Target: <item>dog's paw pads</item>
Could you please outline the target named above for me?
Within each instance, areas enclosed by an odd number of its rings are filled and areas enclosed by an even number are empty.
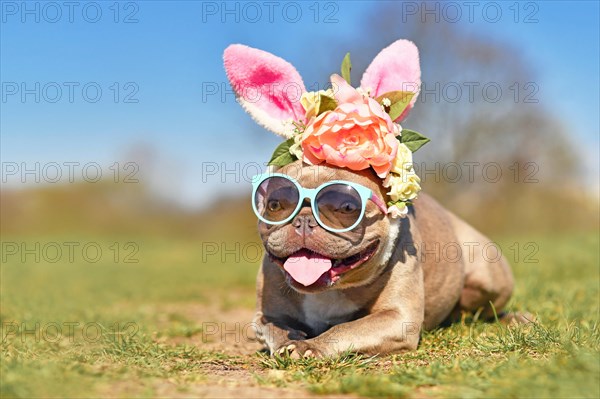
[[[279,349],[275,353],[279,356],[286,356],[292,359],[311,358],[317,358],[322,356],[320,352],[315,348],[304,342],[300,341],[300,342],[286,344]]]
[[[276,351],[276,354],[280,356],[290,355],[296,348],[295,344],[287,344],[289,345],[285,345]]]

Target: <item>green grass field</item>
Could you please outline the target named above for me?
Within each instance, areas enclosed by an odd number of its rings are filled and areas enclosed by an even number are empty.
[[[312,396],[326,394],[383,397],[600,397],[599,248],[597,233],[510,238],[499,241],[513,265],[517,286],[509,309],[529,311],[539,317],[539,324],[507,328],[497,323],[482,323],[469,316],[453,326],[424,334],[418,351],[380,358],[367,358],[348,354],[337,359],[295,361],[268,357],[256,351],[256,344],[243,339],[245,325],[251,319],[254,300],[254,279],[258,265],[255,242],[219,244],[180,239],[61,236],[30,238],[4,237],[1,272],[1,320],[2,324],[1,397],[188,397],[192,396],[283,397]],[[10,245],[26,242],[30,249],[40,242],[40,261]],[[66,253],[70,242],[82,243],[73,252],[72,260]],[[529,241],[540,247],[532,256],[532,247],[524,248]],[[64,251],[58,260],[55,252],[57,244]],[[517,241],[521,253],[508,249]],[[90,242],[86,255],[79,249]],[[101,257],[92,252],[99,247],[102,251]]]

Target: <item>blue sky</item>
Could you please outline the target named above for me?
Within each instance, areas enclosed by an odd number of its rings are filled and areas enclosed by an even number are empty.
[[[227,92],[221,99],[226,80],[222,65],[222,51],[228,44],[240,42],[271,51],[292,62],[309,82],[332,71],[316,71],[324,63],[318,58],[329,41],[356,36],[373,4],[368,2],[252,2],[250,6],[241,2],[157,1],[121,2],[78,2],[72,11],[59,1],[60,11],[44,2],[29,2],[25,11],[22,2],[2,1],[1,50],[1,162],[81,162],[97,162],[104,167],[122,159],[129,148],[137,143],[149,144],[157,150],[162,178],[156,188],[188,205],[205,205],[221,193],[245,190],[244,175],[253,173],[256,163],[265,163],[279,139],[255,126]],[[585,143],[582,155],[593,179],[598,179],[599,116],[599,2],[524,2],[518,4],[518,17],[512,2],[498,2],[502,15],[497,22],[491,22],[495,15],[488,2],[479,2],[470,22],[465,4],[457,3],[464,15],[457,24],[472,34],[508,43],[521,52],[534,68],[540,87],[539,99],[544,106],[563,115],[576,142]],[[207,163],[218,163],[219,174],[208,176],[201,174]],[[21,98],[22,86],[41,95],[39,104],[31,93]],[[228,171],[237,169],[243,174],[240,178],[221,169],[220,162],[225,162]],[[218,93],[208,96],[206,88],[218,87]],[[350,48],[327,50],[339,52],[341,58]],[[98,87],[103,91],[97,102],[93,102]],[[315,53],[304,53],[311,46],[319,47]],[[57,96],[56,86],[61,88],[61,98],[53,103]],[[73,89],[73,98],[69,100],[69,84]],[[538,21],[525,24],[527,16]],[[420,7],[422,2],[406,2]]]

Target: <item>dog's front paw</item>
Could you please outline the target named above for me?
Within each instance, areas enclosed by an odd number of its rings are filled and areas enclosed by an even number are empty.
[[[311,342],[302,340],[303,341],[288,341],[277,350],[274,353],[280,356],[287,356],[293,359],[308,358],[318,358],[323,357],[323,353],[313,344]]]

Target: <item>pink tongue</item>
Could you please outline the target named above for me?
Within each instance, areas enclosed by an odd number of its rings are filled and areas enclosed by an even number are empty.
[[[330,259],[306,250],[301,250],[287,259],[284,265],[284,269],[292,276],[294,280],[306,286],[310,285],[317,281],[321,275],[333,267]]]

